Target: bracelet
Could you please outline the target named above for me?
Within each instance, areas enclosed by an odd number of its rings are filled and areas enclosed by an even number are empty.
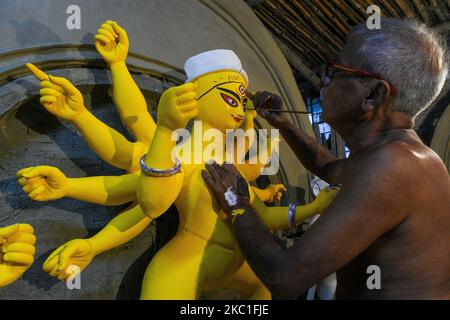
[[[246,212],[245,209],[233,209],[230,213],[233,217],[231,223],[234,224],[234,222],[237,216],[242,215]]]
[[[296,226],[296,204],[290,203],[288,209],[288,215],[289,227],[292,228]]]
[[[180,172],[181,172],[181,162],[177,157],[175,164],[172,168],[166,169],[158,169],[150,167],[145,164],[145,156],[147,155],[143,155],[140,160],[140,167],[143,173],[148,176],[157,177],[165,177],[172,176]]]

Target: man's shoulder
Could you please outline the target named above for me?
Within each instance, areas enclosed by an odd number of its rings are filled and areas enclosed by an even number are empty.
[[[431,149],[422,144],[413,143],[413,144],[399,140],[394,140],[386,143],[366,153],[361,159],[363,163],[371,165],[374,169],[379,168],[385,171],[398,170],[402,171],[407,170],[424,168],[425,160],[433,157]]]
[[[371,214],[376,211],[381,218],[381,213],[385,212],[390,219],[396,223],[407,217],[414,209],[418,204],[419,199],[415,196],[418,192],[417,188],[420,186],[421,179],[426,173],[418,161],[414,148],[403,142],[399,141],[392,141],[371,150],[362,155],[355,161],[351,161],[349,173],[343,186],[350,196],[358,194],[357,208],[363,205],[367,212]]]
[[[352,175],[348,178],[360,180],[360,183],[374,189],[380,188],[385,192],[397,192],[402,189],[403,192],[410,192],[414,193],[418,185],[426,179],[428,170],[426,158],[429,157],[425,148],[418,147],[402,141],[393,141],[385,144],[364,154],[352,167]]]

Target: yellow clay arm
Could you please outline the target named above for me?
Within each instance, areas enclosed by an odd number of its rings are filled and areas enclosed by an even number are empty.
[[[120,176],[103,176],[80,178],[69,178],[68,181],[66,196],[81,201],[102,205],[112,206],[121,205],[132,201],[136,199],[136,190],[138,183],[139,176],[136,174],[128,174]]]
[[[47,201],[56,200],[66,196],[78,200],[103,205],[118,205],[130,202],[136,199],[136,190],[139,176],[136,174],[128,174],[120,176],[105,176],[81,178],[68,178],[58,168],[49,166],[38,166],[21,169],[16,173],[19,184],[23,187],[23,191],[27,193],[31,199],[38,201]]]
[[[139,172],[139,158],[145,153],[147,146],[139,141],[133,143],[124,138],[120,133],[105,124],[89,112],[82,112],[72,121],[81,133],[87,142],[90,148],[102,159],[106,162],[118,168],[124,169],[130,172]]]
[[[255,194],[261,201],[270,203],[272,202],[281,200],[282,194],[286,189],[284,185],[282,184],[269,184],[265,189],[261,189],[253,186],[251,186],[251,188]]]
[[[280,206],[269,207],[264,204],[261,200],[255,198],[252,204],[256,211],[270,230],[279,230],[289,228],[288,207]],[[296,223],[299,223],[319,213],[316,208],[313,202],[302,206],[297,206],[296,211]]]
[[[109,20],[101,25],[95,37],[95,45],[99,53],[110,67],[112,76],[113,88],[113,97],[117,109],[123,122],[138,141],[144,144],[148,147],[152,139],[154,132],[156,126],[148,111],[145,99],[129,72],[125,63],[129,47],[129,41],[126,31],[114,21]]]
[[[176,199],[181,189],[184,176],[184,171],[167,177],[156,177],[148,176],[141,172],[137,194],[139,204],[146,215],[154,219],[166,211]],[[176,146],[176,141],[171,140],[172,131],[161,127],[157,125],[154,137],[148,152],[145,158],[145,164],[150,167],[154,168],[163,169],[171,168],[175,165],[171,159],[171,150]]]
[[[92,247],[95,256],[99,254],[121,245],[133,239],[138,235],[151,223],[152,219],[145,215],[139,206],[140,205],[136,205],[120,214],[108,223],[101,231],[91,238],[88,239]]]
[[[266,189],[261,189],[254,186],[250,186],[250,187],[258,198],[262,201],[264,202],[269,201],[272,195],[270,191]]]
[[[260,216],[269,229],[276,230],[285,229],[289,227],[288,208],[280,206],[270,207],[266,206],[261,200],[256,197],[253,198],[252,205],[255,210]],[[337,194],[339,190],[338,188],[326,188],[320,192],[320,193],[315,200],[308,204],[296,207],[295,223],[297,224],[301,222],[325,211],[325,210],[329,205]]]
[[[125,62],[117,62],[111,65],[111,70],[113,82],[113,97],[118,111],[123,122],[138,141],[149,147],[151,140],[152,140],[156,125],[148,111],[146,102],[144,97],[131,76],[126,66]]]
[[[172,137],[174,130],[185,127],[188,121],[198,115],[198,108],[196,98],[195,86],[192,82],[183,85],[171,88],[165,91],[161,97],[158,107],[158,121],[153,139],[144,161],[147,166],[157,169],[167,169],[171,168],[176,164],[172,160],[172,150],[174,150],[176,143]],[[182,171],[171,176],[163,177],[158,177],[148,176],[142,172],[140,177],[137,197],[140,205],[146,215],[154,219],[165,212],[176,199],[181,189],[184,177],[184,166]],[[192,143],[189,140],[185,143]]]
[[[130,208],[113,219],[99,233],[92,237],[87,239],[76,239],[69,241],[58,248],[48,257],[43,266],[43,270],[59,280],[65,280],[71,276],[74,272],[83,271],[92,261],[94,257],[106,251],[121,245],[132,239],[142,232],[150,223],[151,219],[144,215],[138,204]],[[80,270],[73,270],[70,266],[78,266]]]
[[[41,81],[40,101],[44,108],[52,114],[62,119],[72,122],[79,130],[93,151],[101,158],[113,166],[133,172],[139,171],[138,163],[139,157],[147,150],[147,145],[140,142],[131,143],[119,133],[102,122],[86,109],[81,92],[66,79],[60,77],[50,76],[32,64],[27,64],[27,66],[34,76]]]

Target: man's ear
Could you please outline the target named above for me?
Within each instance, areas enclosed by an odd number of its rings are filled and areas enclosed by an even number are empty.
[[[389,90],[390,90],[388,82],[384,80],[378,80],[374,79],[366,84],[367,94],[366,98],[362,101],[361,106],[362,110],[367,112],[376,110],[382,106],[386,103],[389,97]]]

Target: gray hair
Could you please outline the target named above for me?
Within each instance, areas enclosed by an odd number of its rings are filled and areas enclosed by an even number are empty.
[[[442,89],[446,80],[448,68],[445,46],[439,35],[425,25],[412,20],[403,20],[391,18],[381,18],[381,29],[368,29],[365,23],[357,25],[350,32],[348,40],[352,42],[356,41],[359,48],[354,54],[360,68],[369,72],[376,73],[393,84],[396,88],[396,96],[394,100],[394,110],[405,112],[414,118],[433,103]]]

